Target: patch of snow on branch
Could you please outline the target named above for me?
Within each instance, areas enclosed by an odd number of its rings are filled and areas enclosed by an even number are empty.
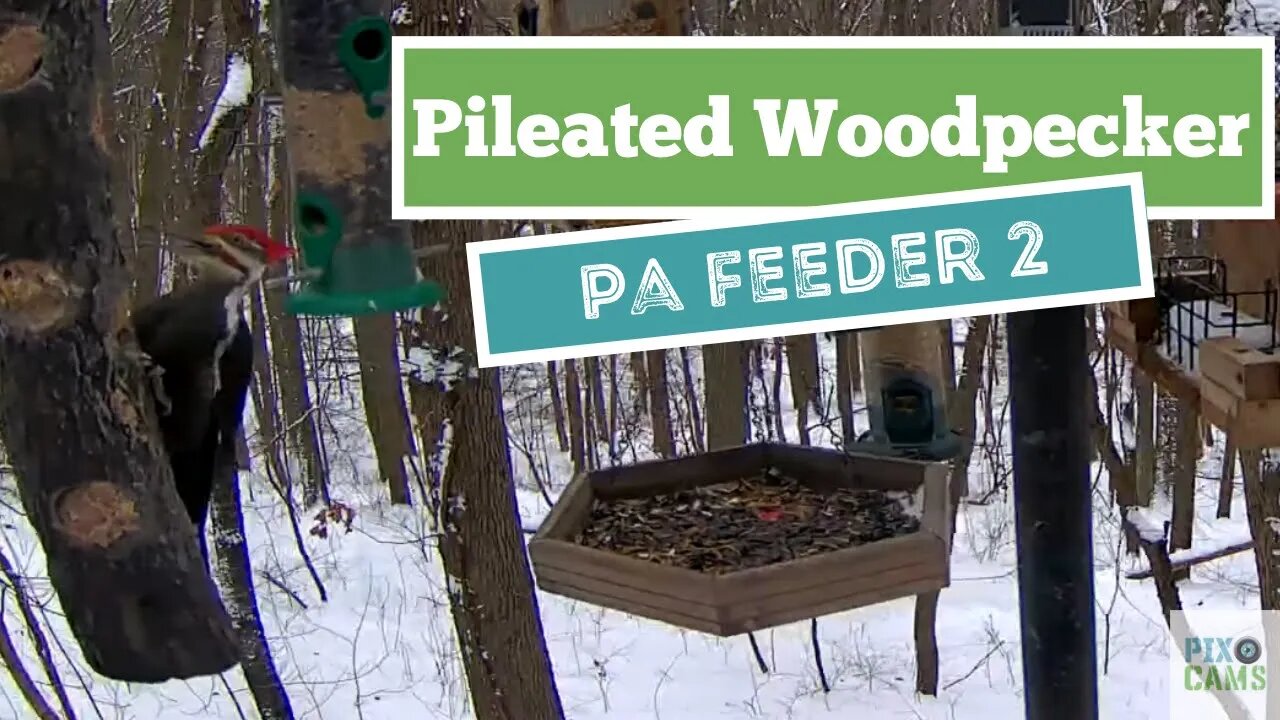
[[[1135,528],[1143,542],[1158,543],[1163,543],[1165,539],[1164,522],[1152,516],[1148,510],[1138,507],[1128,507],[1125,516],[1129,523]]]
[[[1280,3],[1275,0],[1236,0],[1229,4],[1225,12],[1226,18],[1224,33],[1228,35],[1276,35],[1280,30]]]
[[[426,383],[437,384],[445,391],[452,389],[455,384],[463,379],[475,379],[479,377],[478,368],[468,367],[464,360],[466,356],[466,349],[456,346],[451,348],[435,347],[414,347],[409,349],[408,355],[402,362],[402,366],[410,377]]]
[[[392,11],[389,18],[389,24],[399,26],[406,26],[413,22],[411,11],[407,2],[400,2]]]
[[[244,107],[249,103],[252,87],[252,70],[247,58],[238,53],[233,53],[228,59],[226,74],[222,88],[199,140],[199,146],[202,150],[209,141],[219,124],[228,112],[237,108]]]

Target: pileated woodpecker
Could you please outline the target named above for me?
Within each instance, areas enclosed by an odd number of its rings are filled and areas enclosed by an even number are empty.
[[[223,225],[207,227],[200,238],[175,238],[173,248],[177,258],[196,269],[197,281],[136,308],[132,318],[139,346],[151,373],[163,440],[177,490],[196,529],[201,551],[207,556],[204,529],[214,481],[225,464],[235,462],[234,441],[241,424],[253,365],[253,342],[243,315],[243,300],[249,288],[261,279],[267,267],[292,255],[292,251],[253,226]]]

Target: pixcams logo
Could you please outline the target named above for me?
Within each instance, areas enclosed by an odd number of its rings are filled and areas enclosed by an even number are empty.
[[[1254,637],[1245,635],[1236,637],[1192,637],[1184,639],[1183,646],[1186,663],[1183,680],[1184,689],[1191,692],[1240,691],[1260,691],[1266,689],[1266,664],[1258,662],[1263,658],[1262,643]]]

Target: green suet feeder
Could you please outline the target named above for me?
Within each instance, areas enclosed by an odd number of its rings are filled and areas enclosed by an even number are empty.
[[[961,449],[958,439],[948,426],[945,407],[942,396],[935,393],[927,375],[907,368],[882,368],[882,386],[878,403],[869,401],[867,408],[871,427],[864,435],[845,444],[848,450],[893,456],[903,456],[942,461],[954,457]]]
[[[297,205],[298,235],[304,261],[309,269],[318,273],[302,290],[287,297],[287,308],[292,314],[319,316],[355,316],[399,311],[436,304],[445,294],[439,285],[419,279],[414,254],[406,242],[384,242],[373,244],[344,243],[342,217],[325,197],[311,193],[299,193]]]
[[[321,192],[303,189],[296,198],[298,236],[308,280],[304,288],[288,297],[287,308],[292,314],[320,316],[355,316],[400,311],[436,304],[445,294],[438,284],[422,280],[417,272],[415,258],[406,237],[377,237],[377,231],[344,240],[347,231],[341,211]],[[385,18],[367,15],[350,23],[337,40],[337,58],[349,75],[363,100],[368,118],[381,118],[388,109],[392,29]],[[399,234],[402,230],[396,223],[386,223],[385,232]]]

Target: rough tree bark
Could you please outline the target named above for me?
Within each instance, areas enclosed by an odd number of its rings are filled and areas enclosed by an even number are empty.
[[[1192,546],[1195,515],[1195,487],[1197,476],[1197,452],[1202,445],[1198,424],[1198,408],[1192,403],[1179,399],[1177,403],[1178,411],[1175,428],[1175,463],[1170,481],[1172,485],[1172,519],[1169,541],[1169,551],[1188,549]],[[1187,575],[1186,571],[1175,571],[1175,579],[1183,579]]]
[[[576,360],[571,358],[564,361],[565,383],[565,405],[568,416],[570,455],[575,471],[581,471],[587,469],[585,417],[580,378]]]
[[[459,376],[443,394],[444,413],[451,423],[448,457],[441,484],[442,533],[439,547],[444,568],[449,578],[448,592],[476,720],[562,720],[563,713],[545,644],[536,595],[521,532],[502,408],[499,370],[477,369],[474,378]],[[441,259],[439,280],[447,291],[447,317],[434,328],[448,345],[464,348],[469,363],[474,361],[473,314],[465,253],[460,251],[465,242],[481,239],[480,222],[441,222],[428,224],[437,240],[458,249]]]
[[[1132,381],[1134,389],[1135,427],[1135,446],[1134,455],[1135,477],[1135,503],[1148,508],[1154,497],[1157,459],[1155,448],[1155,402],[1156,394],[1154,382],[1135,367],[1132,374]]]
[[[24,506],[47,556],[49,574],[71,627],[93,670],[108,677],[139,683],[223,672],[238,660],[230,621],[205,570],[190,523],[178,499],[157,432],[155,415],[128,319],[128,280],[112,222],[104,116],[110,109],[104,6],[91,0],[19,3],[30,15],[17,13],[13,2],[0,3],[0,191],[7,201],[0,205],[0,255],[0,436],[13,461]]]
[[[570,448],[568,434],[566,429],[564,403],[560,387],[556,361],[549,361],[546,366],[547,380],[550,392],[550,401],[552,409],[553,419],[558,445],[561,452],[568,452]]]
[[[1221,519],[1230,517],[1231,506],[1233,501],[1235,472],[1238,454],[1232,433],[1227,432],[1221,460],[1220,482],[1216,510],[1216,518]]]
[[[243,518],[238,469],[233,457],[224,457],[220,463],[221,477],[216,477],[211,506],[211,515],[215,529],[213,550],[218,573],[229,603],[242,657],[241,667],[262,720],[293,720],[290,700],[276,668],[259,612]],[[232,453],[234,447],[223,445],[219,453]]]
[[[798,413],[796,419],[798,436],[802,445],[809,445],[811,441],[809,430],[810,409],[818,407],[819,381],[819,363],[816,336],[812,335],[788,336],[785,340],[785,346],[793,405]]]
[[[388,316],[357,317],[353,322],[359,362],[362,398],[382,482],[387,483],[391,501],[398,504],[409,504],[411,500],[409,478],[405,458],[411,454],[413,445],[396,344],[394,317]]]
[[[171,200],[177,189],[175,185],[179,174],[175,172],[179,131],[172,119],[177,117],[181,101],[181,90],[185,74],[172,69],[183,66],[190,50],[188,43],[193,10],[196,4],[193,0],[175,0],[170,3],[166,29],[157,51],[157,66],[154,92],[150,94],[142,162],[141,184],[137,197],[137,213],[139,225],[148,231],[147,240],[132,258],[134,289],[139,301],[155,296],[161,290],[160,251],[153,241],[154,233],[168,227],[173,220]]]
[[[661,457],[671,458],[676,456],[671,419],[671,414],[667,373],[667,354],[665,350],[645,352],[649,383],[648,387],[649,393],[648,405],[653,425],[654,451]]]
[[[750,436],[750,419],[747,410],[747,394],[749,379],[749,357],[743,342],[728,342],[702,346],[706,428],[706,449],[712,450],[745,444]]]
[[[1280,534],[1275,519],[1280,513],[1280,468],[1265,452],[1257,450],[1241,450],[1240,457],[1248,525],[1254,541],[1254,554],[1258,580],[1261,610],[1280,610]]]
[[[308,381],[300,320],[285,309],[286,288],[277,287],[263,291],[268,318],[273,360],[290,453],[302,459],[300,465],[304,508],[309,508],[319,502],[329,505],[328,468],[320,447],[319,434]],[[287,149],[284,145],[282,133],[278,133],[269,119],[267,131],[261,134],[271,145],[268,171],[273,179],[268,199],[269,229],[273,237],[283,240],[292,236],[291,204],[288,199]],[[271,67],[272,60],[266,52],[259,66]],[[278,80],[273,78],[268,87],[278,87]]]
[[[235,445],[225,443],[218,448],[219,458],[209,510],[215,530],[213,552],[219,578],[227,599],[242,658],[241,667],[262,720],[289,720],[293,717],[288,695],[279,677],[264,630],[256,598],[253,570],[244,528]],[[247,222],[261,226],[265,220],[263,171],[256,155],[256,133],[249,133],[249,161],[232,183],[223,182],[230,156],[251,125],[264,78],[254,77],[252,91],[245,105],[224,110],[217,125],[208,132],[208,141],[196,165],[204,171],[191,197],[190,215],[202,226],[220,221],[225,193],[240,207]],[[249,302],[253,320],[255,397],[260,425],[273,437],[279,422],[274,402],[264,403],[261,395],[273,396],[260,297],[255,291]],[[237,55],[249,62],[254,57],[257,17],[251,0],[222,0],[221,7],[225,30],[227,59]]]

